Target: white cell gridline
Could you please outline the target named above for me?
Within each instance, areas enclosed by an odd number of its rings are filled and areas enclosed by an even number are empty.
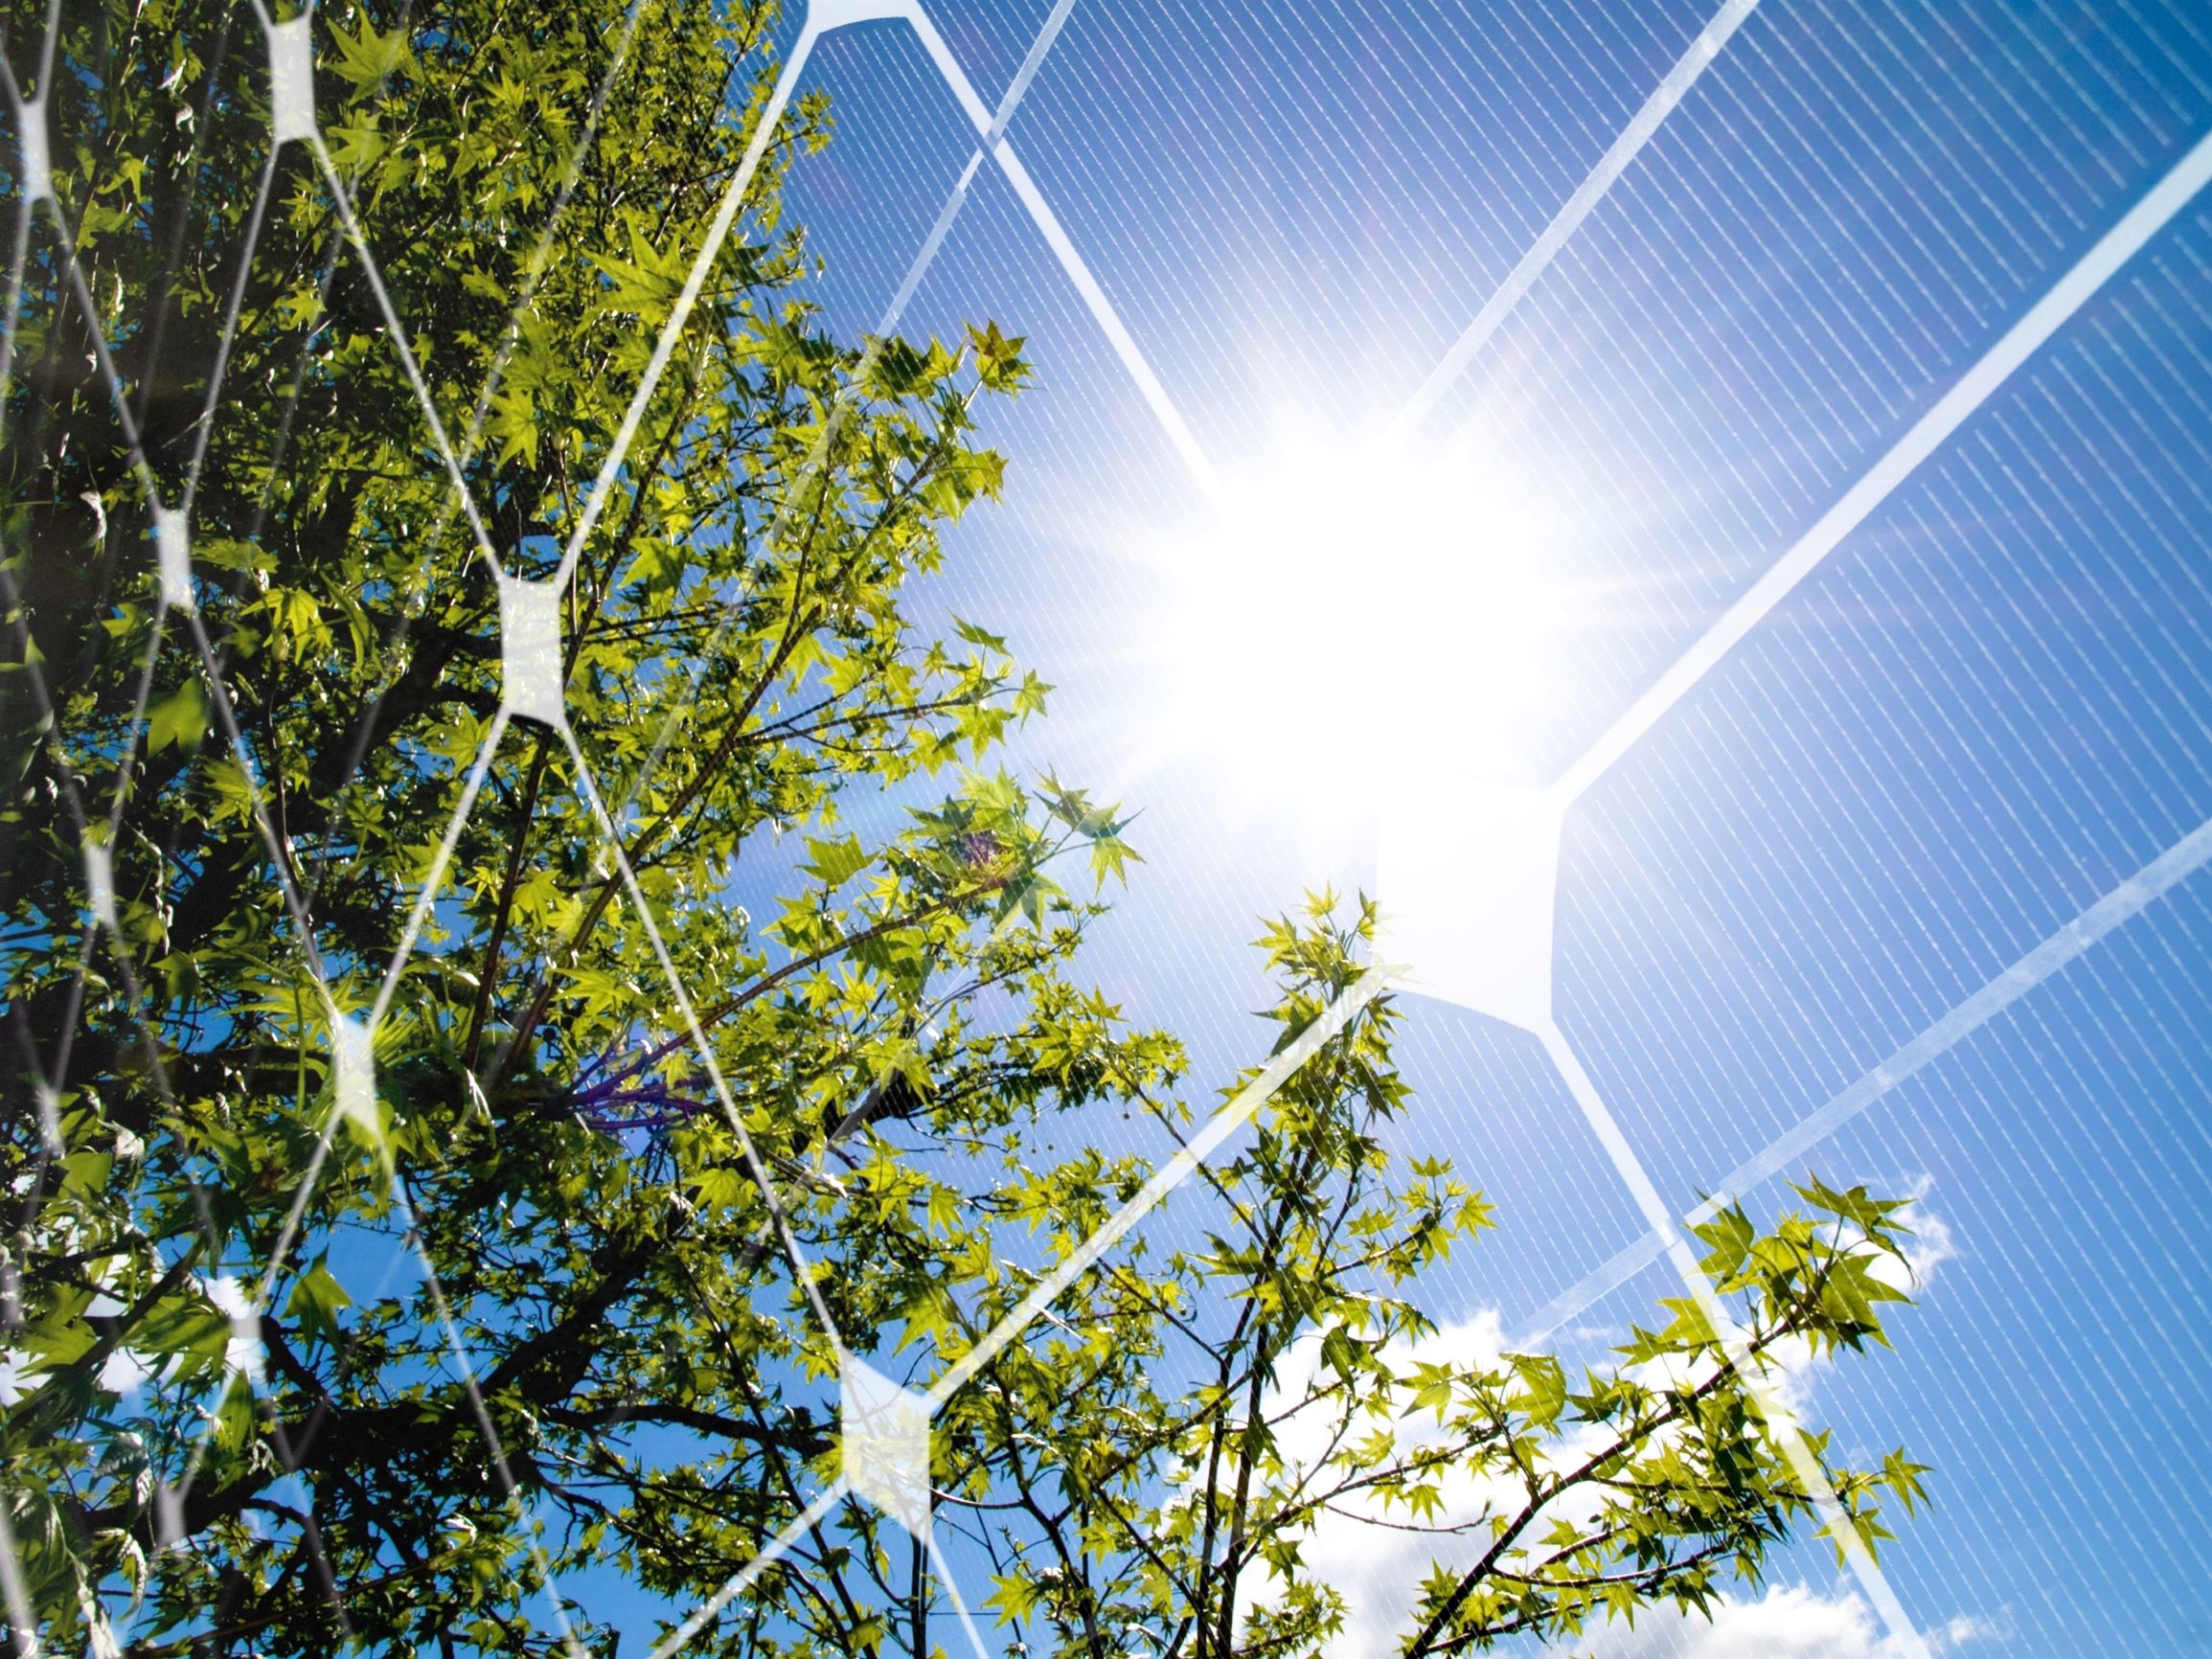
[[[183,611],[210,681],[225,737],[246,767],[257,828],[267,846],[332,1030],[339,1110],[329,1123],[254,1304],[264,1308],[337,1121],[374,1116],[373,1042],[507,722],[517,714],[557,728],[818,1319],[845,1354],[639,890],[561,706],[558,598],[622,467],[631,438],[812,47],[832,30],[877,19],[907,22],[976,127],[981,140],[887,312],[878,337],[888,335],[949,229],[988,156],[1001,168],[1195,479],[1219,503],[1219,483],[1207,458],[1003,134],[1074,1],[1060,0],[994,116],[989,115],[918,0],[815,0],[564,552],[559,572],[545,583],[512,578],[501,566],[464,482],[464,456],[472,451],[490,386],[459,455],[439,421],[312,114],[311,11],[277,25],[255,0],[268,50],[274,128],[239,280],[249,264],[277,151],[285,141],[308,144],[337,205],[341,227],[373,287],[480,550],[500,580],[504,690],[498,714],[471,768],[451,823],[366,1021],[344,1014],[330,996],[298,891],[261,802],[218,670],[190,602],[188,513],[206,443],[205,424],[181,504],[162,503],[103,345],[99,359],[147,491],[159,576],[155,641],[165,611]],[[1630,1189],[1651,1230],[1532,1322],[1526,1341],[1552,1330],[1646,1261],[1667,1254],[1719,1330],[1733,1329],[1635,1154],[1549,1008],[1551,898],[1563,812],[2212,178],[2212,137],[2196,146],[1964,375],[1546,791],[1482,791],[1472,807],[1518,825],[1506,857],[1464,871],[1440,894],[1392,887],[1393,846],[1421,829],[1401,815],[1420,800],[1384,804],[1382,896],[1410,912],[1411,933],[1445,943],[1413,985],[1534,1032]],[[979,1658],[984,1650],[927,1518],[927,1416],[1244,1121],[1306,1058],[1400,971],[1378,965],[1211,1122],[1113,1220],[1033,1291],[1013,1315],[917,1397],[846,1353],[845,1474],[655,1649],[655,1659],[674,1652],[849,1493],[858,1491],[925,1542]],[[2184,838],[1731,1175],[1685,1226],[1773,1173],[2212,857],[2212,822]],[[1728,0],[1498,288],[1390,428],[1406,437],[1533,284],[1753,10],[1757,0]],[[50,9],[39,100],[20,97],[10,65],[8,85],[26,186],[9,295],[0,386],[10,368],[31,216],[42,201],[71,247],[50,183],[44,102],[59,0]],[[1826,1483],[1777,1400],[1786,1451],[1894,1639],[1909,1652],[1927,1650],[1880,1571],[1843,1520]],[[113,925],[112,883],[104,842],[88,829],[85,879],[95,924]],[[28,1637],[28,1613],[10,1540],[0,1535],[10,1618]],[[428,1282],[473,1399],[472,1370],[432,1271]],[[239,306],[234,296],[209,397],[217,392]],[[606,84],[620,69],[641,4],[632,4]],[[540,1556],[538,1565],[559,1628],[575,1646]],[[481,1400],[474,1401],[496,1461],[504,1462]],[[801,476],[826,450],[834,418]],[[67,1054],[40,1099],[52,1101]],[[1494,943],[1467,958],[1470,936]]]

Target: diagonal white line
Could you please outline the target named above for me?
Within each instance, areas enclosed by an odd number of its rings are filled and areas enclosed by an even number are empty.
[[[2077,958],[2212,859],[2212,820],[2208,820],[2079,914],[1718,1183],[1710,1196],[1681,1218],[1682,1228],[1697,1226],[1813,1148]],[[1666,1251],[1668,1235],[1653,1228],[1538,1311],[1515,1340],[1524,1346],[1539,1341]]]
[[[1219,475],[1133,338],[1008,140],[993,137],[990,113],[919,1],[903,0],[898,11],[910,21],[924,48],[1007,178],[1200,489],[1217,505],[1223,499]]]
[[[1352,1017],[1385,988],[1395,968],[1374,966],[1341,994],[1207,1123],[1205,1126],[1133,1196],[937,1379],[925,1395],[933,1409],[942,1405],[1019,1334],[1079,1276],[1202,1164],[1224,1140],[1264,1106],[1311,1056],[1340,1032]]]
[[[662,329],[643,376],[625,413],[563,554],[556,580],[565,585],[581,557],[582,546],[600,517],[650,399],[703,289],[704,283],[740,211],[759,164],[774,135],[799,77],[822,30],[810,16],[782,71],[672,311]]]
[[[502,703],[484,738],[402,932],[401,938],[382,979],[367,1024],[372,1034],[388,1010],[399,982],[438,895],[460,836],[470,814],[500,740],[511,721],[511,711]]]
[[[0,1504],[0,1595],[4,1595],[11,1644],[19,1659],[34,1659],[39,1650],[36,1633],[36,1622],[21,1569],[17,1545],[5,1504]]]
[[[666,944],[656,920],[596,784],[587,761],[572,730],[564,721],[559,731],[577,772],[577,785],[609,848],[626,889],[681,1015],[695,1052],[706,1069],[746,1165],[776,1225],[787,1258],[824,1333],[842,1350],[838,1327],[827,1307],[806,1253],[740,1111]]]
[[[649,1659],[670,1659],[708,1624],[732,1600],[750,1586],[760,1576],[780,1559],[846,1495],[846,1488],[841,1478],[799,1513],[764,1548],[650,1652]]]
[[[403,330],[394,310],[361,229],[353,213],[350,200],[329,154],[318,135],[310,140],[314,152],[336,201],[343,230],[360,261],[386,322],[393,333],[396,347],[414,391],[431,426],[432,433],[455,489],[456,497],[475,531],[479,547],[496,570],[498,563],[458,466],[458,462],[433,403],[429,398],[426,386],[407,343]],[[506,713],[504,709],[481,748],[461,800],[448,824],[437,854],[411,914],[400,946],[385,974],[370,1023],[372,1034],[378,1018],[387,1009],[399,972],[403,970],[406,958],[437,892],[459,832],[464,825],[506,721]],[[304,906],[300,895],[292,890],[281,847],[260,803],[257,782],[252,775],[251,761],[228,705],[228,699],[212,657],[210,645],[197,624],[197,618],[191,618],[191,623],[203,663],[209,671],[211,687],[217,702],[218,716],[224,724],[234,751],[246,765],[248,790],[256,809],[257,825],[276,863],[278,879],[292,913],[295,923],[301,927],[308,957],[309,969],[323,990],[325,1001],[329,1001],[328,988],[320,985],[322,976],[313,944],[311,930],[307,927]],[[813,1301],[827,1331],[834,1341],[837,1333],[820,1299],[804,1256],[783,1216],[772,1188],[767,1182],[766,1173],[754,1157],[741,1122],[738,1117],[711,1051],[705,1049],[695,1018],[692,1023],[695,1040],[701,1043],[702,1057],[712,1074],[741,1142],[745,1142],[748,1158],[755,1162],[755,1170],[782,1229],[787,1247],[793,1255],[794,1262],[809,1295]],[[272,1291],[275,1279],[301,1220],[305,1205],[314,1188],[318,1174],[330,1149],[330,1137],[328,1133],[320,1138],[308,1170],[288,1215],[278,1244],[264,1272],[257,1299],[257,1306],[265,1306]],[[1074,0],[1062,0],[1032,52],[987,136],[987,142],[996,137],[1003,129],[1049,46],[1072,6]],[[442,1293],[435,1284],[435,1274],[424,1258],[425,1270],[432,1273],[434,1294],[440,1301],[441,1317],[445,1322],[448,1340],[454,1344],[456,1355],[463,1367],[472,1398],[477,1403],[480,1425],[484,1428],[488,1444],[504,1470],[504,1452],[483,1411],[481,1400],[476,1395],[473,1374],[447,1311],[444,1308]],[[895,308],[901,307],[919,282],[922,271],[936,252],[950,225],[950,219],[973,176],[976,163],[971,163],[956,189],[954,201],[947,204],[947,211],[895,303]],[[744,172],[724,204],[724,213],[715,234],[717,241],[726,230],[735,205],[741,197],[743,189],[765,143],[764,135],[772,133],[775,119],[780,112],[780,103],[764,122],[744,169]],[[668,959],[651,914],[634,881],[634,875],[627,870],[626,861],[625,875],[628,877],[632,900],[639,906],[642,919],[662,959],[662,966],[669,974],[673,989],[680,1001],[685,1002],[687,1014],[690,1011],[681,987],[675,980],[672,964]],[[635,432],[635,416],[641,412],[645,398],[650,394],[650,386],[643,389],[633,401],[630,412],[633,419],[627,422],[624,443]],[[690,297],[695,298],[705,269],[711,262],[714,250],[710,247],[695,269]],[[573,1648],[575,1640],[567,1627],[564,1613],[555,1596],[556,1616],[560,1620],[563,1635]],[[26,204],[26,213],[19,224],[18,242],[22,243],[28,236],[28,214],[34,209],[34,204]],[[152,479],[146,472],[143,458],[134,455],[149,495],[155,494]],[[110,365],[103,364],[111,389],[120,399],[120,387]],[[597,808],[604,829],[611,830],[595,792],[591,792],[592,805]],[[798,64],[796,60],[787,67],[784,90],[787,96],[790,80],[794,77]],[[572,753],[582,770],[583,757],[576,750],[572,734],[565,734],[569,739]],[[265,170],[260,199],[264,199],[270,172]],[[235,322],[237,295],[234,293],[228,320]],[[129,421],[128,409],[119,403],[119,413],[127,425]],[[20,292],[19,281],[11,285],[11,299]],[[612,476],[611,466],[602,472],[602,483]],[[194,452],[195,464],[204,448],[204,432],[200,448]],[[583,773],[586,791],[592,791],[587,771]],[[614,849],[619,860],[623,855],[618,842]],[[664,346],[673,336],[673,330],[664,337]],[[83,301],[90,311],[89,295],[81,295]],[[474,437],[477,422],[471,422],[470,438]],[[135,433],[131,433],[133,451],[137,451]],[[547,1571],[548,1590],[551,1595],[550,1575]],[[188,1471],[185,1480],[188,1487],[192,1476]],[[660,363],[665,364],[666,352],[660,356]],[[980,149],[976,154],[978,164],[982,153]],[[250,261],[251,251],[249,247],[246,258]],[[196,478],[197,468],[196,464],[193,470]],[[679,318],[675,327],[681,327]],[[58,216],[57,206],[54,211]],[[273,171],[273,150],[271,164]]]
[[[479,1431],[492,1458],[506,1498],[520,1514],[526,1514],[504,1445],[482,1395],[474,1366],[451,1310],[439,1275],[422,1238],[420,1223],[402,1181],[395,1175],[391,1190],[406,1225],[406,1237],[424,1271],[426,1287],[477,1420]],[[556,1584],[550,1561],[535,1534],[527,1534],[526,1550],[537,1570],[562,1643],[573,1659],[589,1659],[574,1630]]]
[[[357,217],[350,194],[319,132],[308,141],[334,202],[343,232],[354,251],[453,488],[481,553],[494,573],[503,569],[462,468],[461,461],[447,434]]]
[[[27,687],[39,718],[45,728],[62,803],[81,845],[88,839],[93,821],[86,809],[86,796],[62,739],[61,724],[12,572],[0,566],[0,600],[12,619]],[[37,1059],[33,1046],[33,1065],[51,1093],[57,1096],[65,1082],[97,935],[105,920],[99,898],[88,894],[88,918],[82,933],[65,1011],[56,1022],[55,1058],[50,1072]],[[135,965],[124,940],[110,940],[124,978],[134,1023],[138,1020],[139,992]],[[42,1098],[41,1108],[50,1152],[58,1146],[52,1125],[53,1101]],[[106,871],[108,906],[112,912],[113,863]],[[112,855],[114,838],[112,826],[102,852]],[[84,875],[89,890],[94,879],[88,868]],[[162,1072],[156,1058],[153,1070],[158,1078]]]
[[[74,1036],[97,932],[103,921],[98,903],[83,936],[51,1073],[42,1066],[32,1043],[26,1038],[27,1057],[38,1083],[42,1145],[25,1212],[26,1227],[47,1160],[62,1152],[55,1103],[68,1073]],[[81,787],[58,737],[59,727],[40,659],[36,655],[12,576],[0,565],[0,598],[16,616],[30,692],[54,741],[54,764],[69,817],[81,837],[89,827]],[[144,1041],[148,1072],[166,1106],[173,1113],[177,1105],[159,1041],[142,1012],[147,1003],[137,967],[120,936],[111,942],[125,991],[124,1005]],[[4,1508],[0,1505],[0,1589],[8,1593],[11,1617],[25,1629],[34,1629]],[[0,1282],[10,1318],[20,1318],[14,1273],[10,1268]],[[186,1480],[188,1486],[205,1441],[194,1444]],[[203,1225],[208,1221],[204,1197],[194,1192]],[[28,1648],[18,1641],[19,1651],[35,1651],[34,1639]]]
[[[926,1548],[943,1585],[953,1605],[975,1659],[992,1659],[959,1587],[955,1577],[933,1530],[926,1537]]]
[[[1553,259],[1633,161],[1756,6],[1759,0],[1726,0],[1667,74],[1572,195],[1539,236],[1386,430],[1386,443],[1401,443],[1418,426],[1552,262]]]
[[[986,150],[980,147],[959,176],[884,312],[855,371],[781,498],[763,544],[772,548],[781,540],[802,487],[823,464],[848,409],[860,396],[877,360],[961,213]],[[672,703],[645,761],[627,787],[617,819],[624,818],[661,761],[684,714],[692,707],[699,686],[741,615],[741,592],[725,605],[713,632],[695,657],[680,694]],[[1076,0],[1058,0],[1006,93],[986,136],[987,146],[1004,131],[1074,6]]]
[[[1808,575],[2134,255],[2212,179],[2212,134],[2200,140],[1945,393],[1880,460],[1676,660],[1552,786],[1564,801],[1582,795]]]
[[[1554,1063],[1649,1223],[1666,1236],[1665,1249],[1745,1384],[1751,1391],[1781,1446],[1787,1463],[1895,1642],[1913,1659],[1931,1659],[1929,1651],[1876,1561],[1846,1514],[1821,1466],[1789,1411],[1769,1388],[1760,1363],[1748,1352],[1740,1333],[1699,1263],[1676,1230],[1662,1200],[1568,1040],[1556,1025],[1548,1023],[1539,1034]]]
[[[1052,11],[1001,100],[1000,104],[929,235],[890,305],[878,334],[887,333],[910,300],[964,204],[969,190],[987,154],[997,148],[1016,109],[1072,11],[1076,0],[1060,0]]]
[[[244,243],[225,312],[216,358],[210,375],[178,511],[189,521],[211,441],[217,408],[235,343],[242,304],[262,233],[278,166],[278,148],[270,146],[249,216]]]
[[[1507,1352],[1532,1352],[1567,1323],[1666,1252],[1667,1235],[1653,1228],[1622,1249],[1539,1309],[1525,1324],[1516,1328],[1511,1339],[1503,1345]]]
[[[187,611],[184,618],[198,654],[218,726],[238,762],[251,818],[271,862],[274,878],[299,937],[303,957],[327,1005],[330,1001],[327,979],[306,898],[292,876],[288,842],[278,830],[267,810],[255,754],[245,740],[232,700],[221,678],[217,657],[198,613]]]
[[[37,199],[24,194],[19,203],[4,315],[0,317],[0,436],[5,436],[8,400],[19,321],[22,280]],[[28,112],[44,121],[59,22],[59,0],[49,0],[36,80],[39,97],[34,111],[27,112],[19,83],[4,54],[0,54],[0,89],[4,89],[16,133],[19,175],[31,144],[25,120]]]

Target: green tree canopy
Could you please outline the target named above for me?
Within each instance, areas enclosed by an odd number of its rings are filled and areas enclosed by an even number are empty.
[[[950,526],[1001,484],[975,412],[1024,385],[1023,342],[982,321],[954,340],[832,341],[804,298],[805,234],[778,211],[787,170],[831,133],[820,97],[787,108],[687,315],[678,301],[762,121],[776,70],[766,3],[327,4],[311,20],[318,144],[275,143],[264,19],[236,0],[93,0],[8,13],[16,241],[5,383],[0,959],[8,1044],[5,1420],[0,1443],[12,1620],[137,1653],[552,1651],[609,1635],[555,1586],[608,1563],[678,1616],[712,1596],[836,1475],[838,1341],[920,1386],[959,1358],[1141,1186],[1149,1166],[1102,1149],[1101,1115],[1183,1139],[1202,1115],[1172,1035],[1133,1027],[1075,975],[1078,948],[1131,853],[1119,812],[1048,778],[1010,776],[996,751],[1048,691],[986,627],[935,615],[916,593]],[[1422,1357],[1418,1276],[1491,1223],[1448,1163],[1391,1157],[1382,1131],[1407,1108],[1380,996],[1295,1070],[1231,1152],[1174,1199],[1179,1246],[1132,1231],[940,1411],[931,1485],[950,1547],[986,1563],[985,1639],[1092,1655],[1312,1653],[1341,1623],[1343,1598],[1301,1549],[1326,1515],[1367,1507],[1435,1531],[1436,1575],[1405,1626],[1421,1657],[1670,1602],[1699,1609],[1812,1512],[1741,1360],[1789,1343],[1850,1352],[1881,1339],[1901,1229],[1893,1205],[1810,1186],[1811,1215],[1762,1236],[1731,1210],[1704,1240],[1744,1324],[1733,1347],[1688,1303],[1579,1383],[1545,1355]],[[695,1638],[696,1651],[867,1654],[945,1650],[946,1588],[918,1543],[857,1499],[839,1504]],[[1373,914],[1322,901],[1267,930],[1280,1050],[1359,979]],[[503,713],[501,580],[559,575],[564,725]],[[1865,1539],[1883,1536],[1877,1490],[1917,1499],[1915,1466],[1827,1471]],[[32,202],[21,137],[28,99],[51,145],[51,199]],[[1484,1517],[1444,1512],[1448,1478],[1495,1487]],[[161,580],[163,538],[191,560],[186,589]]]

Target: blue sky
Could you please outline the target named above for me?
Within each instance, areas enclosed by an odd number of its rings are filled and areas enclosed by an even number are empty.
[[[2212,197],[2178,213],[1572,806],[1561,844],[1555,1012],[1661,1195],[1678,1214],[1744,1160],[1931,1026],[2212,815]],[[1514,713],[1515,783],[1556,778],[2212,128],[2212,18],[2186,5],[1767,5],[1751,15],[1419,429],[1417,453],[1459,436],[1540,515],[1552,611],[1540,696]],[[1809,1382],[1811,1414],[1854,1447],[1905,1443],[1935,1466],[1936,1508],[1885,1554],[1891,1583],[1937,1651],[2184,1653],[2210,1648],[2201,1441],[2208,1398],[2203,1281],[2212,875],[2178,885],[1880,1099],[1811,1156],[1823,1173],[1919,1191],[1944,1247],[1898,1353]],[[1226,476],[1357,500],[1361,467],[1280,476],[1287,431],[1359,443],[1382,430],[1709,18],[1685,5],[1281,7],[1243,12],[1156,0],[1080,0],[1008,133],[1199,444]],[[1030,339],[1038,383],[991,428],[1013,461],[1006,502],[953,535],[944,602],[1003,630],[1061,689],[1022,759],[1127,789],[1147,861],[1091,966],[1132,1011],[1185,1033],[1205,1075],[1224,1078],[1258,1050],[1255,920],[1313,883],[1373,881],[1351,756],[1317,751],[1270,788],[1228,787],[1222,733],[1164,759],[1139,741],[1161,718],[1162,562],[1210,509],[1006,181],[987,168],[908,313],[909,330],[989,316]],[[1646,1220],[1535,1038],[1477,1013],[1424,1000],[1409,1018],[1410,1145],[1448,1150],[1500,1205],[1502,1229],[1432,1287],[1440,1316],[1513,1328],[1645,1230]],[[791,204],[827,265],[817,294],[841,332],[872,326],[973,148],[960,111],[904,25],[874,22],[829,36],[807,75],[833,96],[839,137],[795,173]],[[990,103],[1046,18],[1044,0],[946,2],[928,11]],[[1891,1652],[1834,1572],[1811,1552],[1790,1557],[1804,1653]],[[1447,768],[1466,755],[1468,709],[1404,698],[1405,673],[1347,648],[1342,693],[1419,731]],[[1675,1284],[1650,1267],[1581,1315],[1560,1340],[1596,1344]],[[1745,1613],[1710,1653],[1784,1650]]]

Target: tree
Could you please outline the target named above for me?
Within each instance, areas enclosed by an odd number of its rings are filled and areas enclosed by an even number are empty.
[[[1118,809],[992,762],[1048,689],[981,625],[924,626],[909,587],[1004,466],[975,437],[975,406],[1026,381],[1022,343],[983,323],[957,340],[833,342],[799,294],[807,242],[777,210],[786,170],[831,131],[818,97],[786,111],[594,517],[590,492],[769,98],[771,8],[597,0],[326,6],[311,24],[328,171],[272,133],[263,26],[249,2],[110,0],[11,17],[11,113],[34,96],[52,143],[54,205],[27,213],[5,393],[0,962],[10,1035],[4,1463],[12,1615],[140,1652],[541,1651],[606,1639],[548,1585],[604,1559],[679,1609],[711,1595],[834,1473],[836,1341],[919,1378],[961,1355],[1145,1180],[1145,1162],[1097,1149],[1099,1113],[1190,1132],[1182,1053],[1074,977],[1083,937],[1133,858]],[[1232,1159],[1174,1200],[1189,1247],[1132,1232],[939,1414],[933,1480],[946,1534],[992,1569],[989,1609],[1012,1642],[1208,1658],[1316,1649],[1342,1602],[1299,1548],[1332,1508],[1372,1503],[1438,1526],[1438,1575],[1407,1628],[1420,1656],[1667,1602],[1699,1608],[1809,1513],[1754,1392],[1693,1306],[1575,1390],[1555,1359],[1414,1358],[1416,1275],[1490,1222],[1448,1164],[1392,1158],[1379,1133],[1405,1102],[1380,997],[1292,1076]],[[944,1589],[920,1546],[857,1500],[838,1506],[696,1641],[697,1650],[924,1654],[945,1646]],[[1894,1205],[1810,1184],[1814,1215],[1761,1236],[1734,1210],[1705,1231],[1752,1352],[1879,1341],[1901,1229]],[[560,620],[568,728],[503,716],[499,561],[542,580],[574,549]],[[1323,902],[1268,929],[1281,1047],[1357,979],[1373,914]],[[1879,1488],[1914,1502],[1919,1470],[1904,1458],[1830,1476],[1871,1543]],[[189,534],[191,602],[159,580],[157,501]],[[1444,1514],[1445,1480],[1494,1482],[1493,1519]]]

